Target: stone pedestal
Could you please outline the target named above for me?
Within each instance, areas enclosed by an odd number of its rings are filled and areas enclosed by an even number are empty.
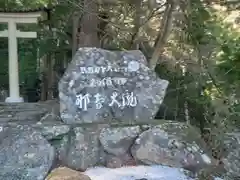
[[[7,103],[19,103],[24,102],[24,99],[21,97],[7,97],[5,101]]]

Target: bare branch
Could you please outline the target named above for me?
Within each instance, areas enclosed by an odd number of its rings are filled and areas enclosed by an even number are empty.
[[[165,11],[163,16],[162,25],[161,24],[162,31],[160,31],[159,37],[158,37],[154,52],[149,62],[149,67],[152,69],[154,69],[158,62],[158,60],[160,56],[168,38],[171,31],[173,18],[173,11],[175,10],[176,4],[173,0],[168,0],[167,3]]]

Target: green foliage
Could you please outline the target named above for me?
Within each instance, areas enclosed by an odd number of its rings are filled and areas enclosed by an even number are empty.
[[[26,88],[33,88],[36,79],[39,75],[37,71],[37,58],[41,58],[45,55],[49,53],[53,53],[71,51],[71,47],[64,42],[69,41],[69,37],[67,34],[69,26],[68,25],[69,21],[65,21],[66,17],[70,17],[74,4],[70,4],[66,2],[59,4],[51,14],[51,21],[43,21],[38,25],[29,25],[19,24],[18,29],[25,31],[37,31],[38,35],[37,39],[30,40],[24,39],[18,39],[18,48],[20,75],[20,83],[24,83]],[[55,3],[55,0],[26,0],[22,1],[10,0],[0,0],[0,9],[19,10],[42,8]],[[1,84],[8,88],[8,51],[7,38],[0,38],[0,50],[1,60],[6,68],[0,68],[0,78]],[[57,29],[57,30],[54,36],[52,31],[45,28],[50,24],[52,27]],[[3,30],[6,28],[6,24],[0,24],[0,29]],[[47,15],[43,13],[45,19]],[[37,56],[37,51],[39,52]]]
[[[33,87],[35,79],[39,76],[38,75],[36,70],[37,64],[37,48],[36,44],[37,40],[35,39],[31,40],[23,39],[18,39],[18,55],[20,75],[20,84],[24,83],[26,87]],[[7,0],[0,0],[0,9],[19,10],[32,9],[46,6],[49,1],[47,0],[27,0],[21,1],[11,0],[5,1]],[[5,86],[3,87],[7,89],[8,87],[8,42],[7,38],[0,38],[0,53],[2,65],[2,67],[0,70],[0,78],[1,86]],[[18,25],[18,29],[22,30],[23,31],[36,30],[36,25],[32,26],[32,25],[23,26],[25,25]],[[0,24],[0,29],[3,30],[8,26],[6,24]],[[28,79],[27,81],[25,80]]]
[[[239,34],[228,32],[229,33],[224,33],[220,42],[221,44],[220,54],[218,60],[219,65],[218,65],[220,72],[224,72],[224,76],[229,82],[229,83],[237,85],[239,84],[240,76],[240,32]]]
[[[168,43],[174,51],[173,56],[177,54],[181,54],[180,58],[178,58],[172,69],[164,65],[159,65],[156,69],[157,73],[163,78],[167,79],[171,82],[165,102],[176,111],[177,116],[183,119],[185,118],[184,105],[186,101],[189,103],[189,111],[191,118],[197,125],[201,121],[206,119],[210,122],[213,120],[212,113],[213,98],[228,99],[234,93],[238,95],[238,91],[240,79],[240,34],[229,28],[230,26],[223,21],[224,14],[220,12],[221,16],[211,6],[207,6],[200,0],[191,0],[183,9],[185,17],[183,22],[184,26],[180,31],[187,38],[177,39],[174,35],[173,42]],[[57,3],[53,0],[25,0],[21,1],[11,0],[8,1],[0,0],[0,7],[5,8],[20,9],[24,9],[55,5],[55,9],[51,13],[51,19],[43,21],[36,27],[24,26],[20,28],[27,30],[32,29],[38,30],[38,38],[35,40],[24,40],[19,41],[19,56],[21,73],[20,77],[22,82],[28,79],[27,86],[33,86],[34,79],[38,76],[36,60],[43,57],[47,54],[54,54],[58,62],[64,57],[71,58],[72,30],[72,14],[76,9],[80,15],[83,11],[83,7],[77,0],[67,1],[61,1]],[[129,43],[134,32],[134,23],[135,7],[125,3],[113,7],[109,6],[108,9],[102,7],[101,11],[108,11],[112,23],[108,23],[106,36],[102,43],[104,48],[115,50],[123,50],[129,48]],[[156,35],[158,28],[150,27],[151,25],[156,26],[156,19],[160,18],[159,14],[155,16],[155,23],[150,24],[146,23],[146,26],[140,30],[142,39],[147,39],[149,45]],[[0,45],[2,62],[7,68],[7,40],[0,38]],[[236,115],[239,108],[238,104],[231,103],[232,113],[229,112],[224,118],[235,119]],[[206,47],[215,46],[211,56],[206,56],[202,51],[202,47]],[[181,62],[186,59],[183,55],[192,53],[187,59],[198,66],[196,70],[192,70],[188,62]],[[1,82],[8,83],[8,76],[1,76],[1,74],[7,74],[6,68],[0,70],[0,78]],[[140,17],[145,20],[149,13],[143,5],[142,11],[146,17]],[[186,66],[186,73],[183,73],[182,65]],[[36,49],[40,50],[38,55]],[[152,49],[152,44],[148,46]]]
[[[193,45],[196,46],[200,44],[207,44],[211,38],[210,34],[208,33],[208,29],[206,23],[211,17],[210,13],[208,11],[203,5],[203,3],[199,0],[193,0],[188,3],[190,3],[190,7],[187,10],[186,18],[187,22],[185,29],[186,34],[187,32],[188,38],[188,42]]]
[[[51,0],[0,0],[0,7],[3,9],[20,9],[18,10],[33,8],[43,7],[44,6],[51,2]]]
[[[214,9],[210,6],[205,6],[201,0],[192,0],[185,8],[185,22],[182,30],[186,33],[186,39],[182,38],[178,41],[174,38],[173,41],[177,42],[177,46],[173,44],[171,46],[178,50],[173,53],[191,53],[191,62],[185,62],[181,63],[186,67],[187,72],[183,74],[181,65],[175,65],[175,68],[170,73],[165,71],[166,67],[158,67],[156,71],[171,82],[165,102],[166,103],[170,104],[170,108],[175,106],[179,118],[185,118],[184,109],[184,102],[188,102],[188,108],[191,121],[194,125],[201,126],[214,126],[222,124],[227,124],[236,123],[240,116],[239,101],[236,101],[239,93],[240,63],[239,55],[240,53],[240,44],[239,33],[230,28],[230,25],[222,20],[227,16],[219,10]],[[191,63],[194,63],[199,67],[191,70]],[[218,103],[214,103],[217,100],[223,100]],[[224,99],[230,102],[228,103],[224,103]],[[164,75],[166,72],[168,75]]]

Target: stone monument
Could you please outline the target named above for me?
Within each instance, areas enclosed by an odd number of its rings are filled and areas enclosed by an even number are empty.
[[[158,77],[156,73],[147,66],[147,61],[143,54],[138,50],[130,51],[111,51],[95,48],[80,48],[71,62],[68,67],[59,83],[60,112],[62,120],[68,124],[81,123],[110,122],[114,121],[119,122],[148,122],[149,120],[154,118],[165,95],[169,82]]]

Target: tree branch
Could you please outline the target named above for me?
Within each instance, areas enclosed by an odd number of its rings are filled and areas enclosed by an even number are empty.
[[[174,1],[175,0],[168,0],[166,6],[165,12],[164,13],[162,22],[161,27],[162,31],[160,31],[160,33],[157,39],[156,46],[155,44],[155,49],[151,58],[149,62],[149,66],[151,69],[155,69],[156,65],[157,65],[160,54],[161,55],[164,45],[165,45],[171,31],[173,18],[173,11],[175,10],[176,4]]]

